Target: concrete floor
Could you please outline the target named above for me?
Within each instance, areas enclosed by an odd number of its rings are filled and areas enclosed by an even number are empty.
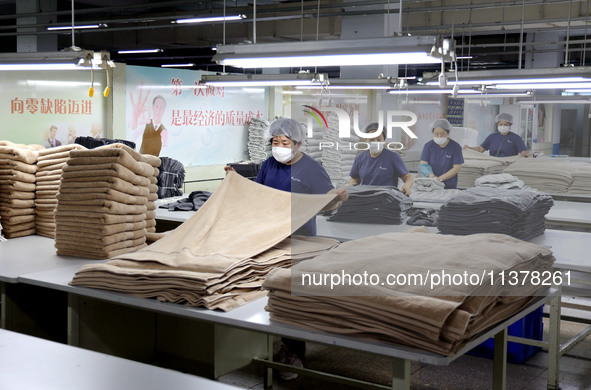
[[[492,388],[492,359],[465,355],[446,367],[433,366],[412,362],[411,367],[411,389],[416,390],[436,389],[441,390],[487,390]],[[304,367],[352,377],[385,385],[390,385],[391,377],[391,363],[389,359],[323,345],[308,343]],[[560,360],[560,390],[576,390],[591,389],[591,335]],[[523,364],[508,364],[507,373],[507,389],[522,390],[546,389],[547,371],[547,352],[539,351]],[[241,370],[230,373],[220,378],[220,382],[231,384],[246,389],[263,390],[263,368],[251,365]],[[351,387],[301,376],[293,381],[281,382],[274,374],[273,390],[284,390],[304,389],[309,390],[347,390]],[[585,324],[561,321],[561,336],[564,342],[585,328]],[[544,318],[545,339],[547,339],[547,318]]]

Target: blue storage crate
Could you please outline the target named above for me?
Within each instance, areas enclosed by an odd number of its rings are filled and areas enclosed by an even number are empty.
[[[537,340],[542,340],[543,336],[543,307],[540,307],[520,320],[509,326],[508,331],[508,335]],[[524,362],[541,348],[512,342],[508,342],[507,349],[507,358],[508,362],[519,364]],[[493,358],[494,354],[494,339],[490,338],[467,353],[469,354],[489,358]]]

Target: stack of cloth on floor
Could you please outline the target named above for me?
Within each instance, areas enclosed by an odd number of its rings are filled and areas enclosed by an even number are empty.
[[[158,189],[157,193],[159,199],[170,197],[179,196],[183,194],[181,188],[183,187],[185,179],[185,169],[181,162],[175,159],[167,157],[160,157],[161,163],[159,170],[160,171],[157,177],[157,181]]]
[[[91,149],[115,143],[120,143],[125,145],[131,148],[131,149],[135,149],[136,145],[134,142],[126,140],[119,139],[97,138],[89,136],[80,136],[75,139],[75,143],[83,146],[88,149]]]
[[[468,149],[463,150],[464,163],[458,175],[458,187],[463,188],[473,187],[476,179],[481,176],[499,173],[503,172],[504,168],[518,160],[522,160],[519,156],[501,157],[496,157],[492,156]]]
[[[454,355],[481,332],[511,316],[529,304],[545,287],[530,283],[510,287],[497,276],[499,271],[551,271],[554,260],[551,251],[543,247],[498,234],[479,234],[468,236],[443,236],[435,234],[416,233],[389,233],[345,242],[338,247],[314,258],[294,265],[291,270],[279,269],[272,271],[265,279],[263,287],[270,290],[267,308],[271,320],[291,325],[354,337],[416,348],[444,355]],[[482,280],[482,284],[461,283],[431,288],[429,275],[444,273],[451,275],[478,275]],[[377,282],[374,274],[384,283],[390,275],[416,275],[428,281],[424,286],[419,283],[403,283],[396,285]],[[372,275],[373,282],[353,284],[343,277],[341,282],[329,278],[335,275],[364,275]],[[321,282],[327,274],[329,282]]]
[[[0,215],[3,227],[3,233],[6,238],[14,238],[36,234],[35,200],[36,179],[38,151],[45,148],[39,145],[25,145],[17,144],[7,141],[0,141]]]
[[[300,260],[314,257],[338,244],[336,240],[311,237],[289,237],[291,233],[306,222],[335,198],[333,194],[315,195],[293,194],[263,186],[230,172],[208,202],[188,220],[153,244],[137,252],[119,256],[103,264],[84,265],[71,281],[72,285],[105,289],[128,293],[137,296],[227,311],[265,295],[261,287],[264,276],[273,268],[289,266],[291,260]]]
[[[105,259],[120,254],[134,251],[146,246],[146,236],[150,218],[155,218],[155,205],[157,186],[151,182],[156,180],[160,158],[153,156],[140,154],[125,145],[117,143],[89,150],[74,150],[70,152],[70,157],[63,169],[62,179],[57,197],[58,201],[55,214],[57,254],[99,259]],[[154,209],[149,211],[150,203]]]
[[[434,178],[423,177],[414,178],[414,182],[411,191],[410,199],[414,202],[419,202],[442,203],[454,197],[460,190],[456,189],[444,189],[444,183],[439,181]]]
[[[249,159],[253,161],[260,162],[265,160],[272,155],[270,142],[264,139],[265,132],[269,126],[270,122],[260,118],[252,117],[248,126],[248,139],[247,143]]]
[[[412,207],[412,201],[397,188],[389,186],[381,186],[359,185],[358,186],[348,187],[349,198],[329,217],[328,221],[343,222],[387,224],[400,224],[406,219],[408,210]]]
[[[525,240],[530,239],[543,233],[545,229],[545,216],[554,204],[552,197],[547,194],[528,189],[505,189],[485,187],[474,187],[461,192],[452,199],[443,204],[439,212],[438,227],[441,233],[446,234],[466,235],[476,233],[501,233]]]
[[[476,179],[474,185],[477,187],[487,187],[509,189],[519,189],[524,188],[524,182],[516,177],[510,174],[506,173],[500,173],[498,174],[486,175]]]
[[[69,158],[69,152],[72,150],[86,150],[86,148],[78,144],[69,144],[47,149],[40,150],[37,164],[38,168],[36,175],[36,196],[35,200],[36,220],[36,234],[51,238],[55,238],[55,221],[54,212],[57,205],[57,195],[61,179],[62,169]]]

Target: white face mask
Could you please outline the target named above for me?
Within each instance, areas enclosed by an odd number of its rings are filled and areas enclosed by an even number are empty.
[[[371,153],[376,154],[380,152],[383,148],[384,146],[384,142],[369,142],[369,149]]]
[[[278,162],[282,163],[286,163],[292,160],[294,156],[294,155],[291,148],[281,147],[272,147],[272,152],[273,156]]]
[[[510,126],[503,125],[499,125],[498,127],[498,131],[503,134],[507,134],[510,130]]]
[[[436,137],[434,135],[433,140],[434,142],[439,145],[442,145],[447,141],[448,137],[442,137],[444,138]]]

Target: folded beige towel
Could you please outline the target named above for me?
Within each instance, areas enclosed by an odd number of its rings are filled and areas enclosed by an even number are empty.
[[[8,228],[12,225],[16,225],[21,224],[33,222],[37,219],[36,218],[35,214],[29,214],[31,215],[26,215],[14,216],[7,218],[3,219],[2,222],[4,228]]]
[[[38,151],[45,150],[45,147],[41,145],[35,144],[26,144],[28,145],[14,143],[10,141],[6,140],[0,140],[0,146],[7,146],[24,149],[29,150]]]
[[[145,248],[147,245],[144,243],[140,245],[124,248],[125,249],[116,250],[106,253],[103,251],[99,251],[93,250],[90,247],[89,250],[81,251],[74,249],[69,249],[57,248],[57,255],[89,258],[94,259],[106,259],[114,257],[119,255],[136,251]]]
[[[148,187],[135,185],[121,179],[113,177],[107,181],[79,182],[73,181],[65,181],[61,183],[60,192],[65,193],[73,193],[106,192],[111,189],[127,194],[139,196],[148,196],[149,192]]]
[[[36,180],[37,184],[43,184],[48,182],[52,182],[52,184],[59,183],[61,179],[61,172],[57,173],[53,173],[52,175],[39,176],[36,176]]]
[[[11,180],[20,181],[31,183],[35,183],[35,174],[26,173],[15,169],[0,169],[0,182],[7,180]]]
[[[15,199],[30,200],[35,199],[35,192],[33,191],[18,191],[1,188],[0,189],[0,199]]]
[[[0,210],[2,207],[15,208],[33,208],[35,207],[35,203],[33,199],[25,200],[27,199],[21,199],[11,198],[8,200],[0,196]]]
[[[120,242],[130,240],[140,239],[146,236],[146,231],[143,229],[132,231],[126,231],[108,235],[100,235],[88,233],[81,231],[80,233],[64,231],[60,229],[56,231],[56,241],[73,242],[79,242],[81,246],[86,247],[90,246],[99,248],[105,246],[111,245]]]
[[[148,186],[149,192],[152,193],[157,193],[158,189],[158,188],[157,184],[153,184],[151,182]]]
[[[57,222],[58,221],[65,220],[64,221],[72,219],[83,222],[111,225],[109,224],[126,223],[131,223],[145,221],[146,217],[145,213],[131,214],[122,214],[118,215],[112,214],[107,214],[100,212],[94,213],[86,211],[68,210],[62,210],[54,215]]]
[[[22,172],[35,174],[37,172],[38,168],[36,164],[22,163],[24,162],[12,160],[8,160],[0,158],[0,169],[13,169],[18,170]]]
[[[66,157],[68,153],[72,150],[83,150],[87,149],[83,146],[78,144],[67,144],[56,147],[45,149],[39,151],[39,161],[42,161],[46,159],[49,159],[57,155],[57,156],[62,157]],[[64,155],[62,154],[67,153]]]
[[[93,149],[93,150],[112,149],[120,149],[126,152],[132,156],[136,161],[147,163],[154,167],[160,167],[161,161],[159,157],[147,154],[141,154],[136,151],[128,146],[124,144],[118,143],[106,145]]]
[[[108,191],[96,193],[68,193],[60,192],[57,197],[61,204],[84,205],[103,205],[103,200],[110,200],[125,204],[134,205],[148,205],[147,197],[130,195],[113,189],[106,190]]]
[[[20,161],[27,164],[36,164],[38,156],[38,152],[21,148],[6,146],[0,146],[0,159],[6,159],[11,160]]]
[[[37,190],[36,193],[36,197],[39,198],[50,198],[57,199],[56,197],[58,193],[58,189],[52,190],[47,190],[41,189],[43,190]],[[56,199],[56,203],[57,205],[57,201]]]
[[[65,221],[61,220],[56,222],[59,226],[60,231],[71,233],[83,232],[90,235],[97,236],[107,236],[119,233],[133,231],[144,231],[146,226],[145,221],[126,223],[120,223],[104,225],[86,221]]]
[[[32,229],[22,230],[23,231],[10,232],[6,231],[6,232],[3,231],[4,236],[9,239],[15,238],[22,237],[33,235],[37,232],[35,228],[30,228]]]
[[[33,229],[35,228],[35,223],[34,221],[21,223],[12,224],[10,220],[2,219],[3,232],[9,233]],[[18,217],[13,217],[16,218],[20,218]]]
[[[63,167],[62,180],[65,181],[104,181],[104,178],[112,177],[116,177],[136,185],[147,187],[151,180],[136,174],[119,164],[113,163],[109,164],[103,164],[91,167],[85,166],[71,166],[68,164]]]
[[[91,150],[81,151],[72,151],[70,154],[70,160],[68,160],[68,165],[95,165],[109,163],[117,163],[122,165],[139,175],[147,177],[152,176],[154,172],[154,168],[148,163],[138,161],[131,156],[128,152],[120,149],[108,149],[96,148]]]
[[[67,157],[60,158],[50,159],[52,160],[38,161],[37,164],[39,170],[54,169],[58,168],[47,168],[61,165],[66,163],[69,161],[69,157],[65,156]]]
[[[67,163],[60,163],[62,164],[58,164],[55,166],[48,166],[47,169],[39,169],[36,174],[36,177],[59,175],[63,172],[63,166],[67,165],[65,164]]]
[[[35,213],[35,209],[34,207],[26,208],[18,208],[2,205],[0,202],[0,214],[3,218],[7,218],[12,216],[23,215],[28,215],[33,214]]]
[[[93,213],[118,214],[144,214],[147,210],[145,205],[129,205],[107,200],[103,200],[101,205],[88,206],[86,205],[75,205],[63,204],[58,200],[58,206],[56,210],[56,215],[64,211],[75,211]]]
[[[34,183],[30,183],[19,181],[0,181],[0,189],[2,190],[17,191],[27,191],[34,192],[35,190],[35,185]]]
[[[57,182],[45,182],[37,183],[36,186],[36,192],[41,191],[58,191],[59,189],[59,182],[55,181]]]

